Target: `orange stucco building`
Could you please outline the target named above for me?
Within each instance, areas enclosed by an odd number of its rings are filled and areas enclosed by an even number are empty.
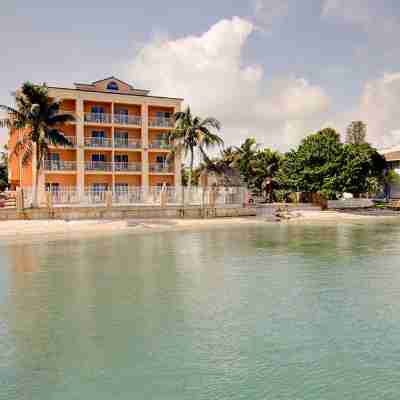
[[[183,99],[151,96],[147,90],[139,90],[113,76],[93,83],[76,83],[73,88],[49,87],[49,97],[60,100],[62,112],[72,113],[76,120],[62,128],[62,132],[71,142],[73,147],[52,147],[43,165],[39,178],[39,192],[51,188],[73,187],[81,194],[87,189],[102,190],[123,190],[129,187],[140,187],[147,192],[151,187],[165,184],[177,187],[181,185],[181,162],[179,153],[172,159],[167,155],[172,151],[166,139],[166,134],[173,126],[173,114],[181,109]],[[35,176],[34,160],[24,167],[20,158],[13,155],[10,159],[9,177],[12,188],[32,186]],[[24,132],[10,132],[9,149],[13,148],[17,139]]]

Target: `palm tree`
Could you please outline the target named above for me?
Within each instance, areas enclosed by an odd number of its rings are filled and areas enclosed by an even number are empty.
[[[16,107],[15,108],[4,105],[0,105],[0,110],[6,112],[7,118],[0,120],[0,127],[8,127],[12,133],[13,130],[22,130],[23,134],[22,138],[18,139],[13,149],[10,149],[10,156],[16,155],[17,156],[21,155],[22,164],[25,165],[32,161],[34,153],[36,157],[35,167],[36,171],[35,179],[33,186],[32,207],[38,207],[38,187],[39,175],[42,165],[43,160],[48,153],[48,148],[49,144],[56,145],[72,145],[60,130],[67,122],[76,120],[72,114],[64,114],[60,112],[60,102],[50,99],[48,95],[48,90],[46,85],[36,85],[29,82],[25,82],[15,96]]]
[[[192,114],[189,106],[185,111],[175,113],[174,117],[175,121],[175,127],[169,134],[169,140],[174,146],[172,153],[172,155],[183,152],[185,157],[190,156],[189,166],[188,187],[191,188],[195,153],[196,149],[201,157],[206,163],[209,159],[206,150],[217,145],[221,146],[223,143],[223,139],[211,131],[211,129],[220,130],[220,124],[218,120],[210,117],[203,119],[192,115]]]

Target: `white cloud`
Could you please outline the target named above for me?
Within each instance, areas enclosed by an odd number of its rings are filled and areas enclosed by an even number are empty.
[[[257,26],[263,30],[269,29],[273,24],[280,21],[289,14],[289,0],[255,0],[254,5],[254,19]]]
[[[365,121],[368,126],[368,139],[379,148],[386,147],[400,143],[400,122],[399,115],[400,93],[400,72],[391,74],[385,74],[380,78],[369,82],[365,85],[358,109],[355,114],[356,117]]]
[[[388,8],[384,6],[385,1],[369,0],[324,0],[322,4],[322,16],[328,18],[334,18],[359,27],[369,34],[380,39],[384,36],[392,42],[392,39],[397,40],[397,37],[392,37],[400,32],[400,24],[399,20],[388,12]]]
[[[151,88],[154,94],[184,97],[195,113],[204,116],[213,116],[219,119],[223,125],[223,135],[227,143],[237,143],[250,134],[266,145],[285,149],[297,143],[301,137],[319,127],[329,104],[329,99],[323,89],[310,83],[302,78],[290,77],[276,77],[266,80],[262,66],[255,64],[246,66],[242,58],[242,51],[249,37],[255,28],[253,23],[241,18],[235,17],[229,20],[221,20],[201,36],[189,36],[174,40],[153,40],[142,48],[137,54],[128,71],[129,77],[138,87]]]

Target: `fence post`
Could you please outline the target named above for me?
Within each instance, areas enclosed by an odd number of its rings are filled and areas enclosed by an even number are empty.
[[[21,187],[17,187],[16,190],[16,207],[18,211],[22,211],[24,208],[24,195],[23,190]]]
[[[53,203],[52,192],[48,191],[45,192],[46,205],[48,209],[52,209],[53,207]]]
[[[165,208],[167,201],[167,195],[166,188],[166,184],[164,183],[161,189],[160,193],[160,197],[159,202],[160,200],[160,206],[161,208]]]
[[[108,191],[110,190],[106,191],[106,199],[105,197],[106,202],[106,206],[107,208],[111,208],[112,206],[113,197],[112,195],[112,191]]]

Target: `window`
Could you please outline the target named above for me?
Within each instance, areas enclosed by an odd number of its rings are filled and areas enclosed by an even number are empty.
[[[126,154],[118,154],[114,156],[114,161],[120,163],[128,163],[128,155]]]
[[[92,188],[93,192],[97,193],[101,193],[107,191],[108,187],[108,184],[106,183],[94,183],[92,186]]]
[[[116,82],[114,81],[112,81],[107,84],[107,90],[118,91],[119,89],[119,88]]]
[[[103,131],[94,131],[94,130],[90,133],[92,133],[92,138],[100,138],[104,139],[105,137],[105,132]]]
[[[106,161],[106,157],[105,154],[92,154],[91,159],[92,157],[92,162],[104,162]]]
[[[156,155],[156,162],[164,165],[165,163],[166,165],[166,156],[162,155],[158,155],[157,157]]]
[[[104,114],[104,107],[100,106],[92,106],[91,109],[91,113],[96,114]]]
[[[172,114],[171,112],[157,111],[156,113],[156,117],[159,118],[170,118]]]
[[[49,156],[49,160],[54,161],[60,161],[60,154],[58,153],[50,153]]]

